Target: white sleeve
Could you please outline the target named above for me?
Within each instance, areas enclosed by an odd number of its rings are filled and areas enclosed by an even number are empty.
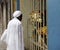
[[[1,38],[2,41],[6,42],[7,30],[5,30],[2,35]]]

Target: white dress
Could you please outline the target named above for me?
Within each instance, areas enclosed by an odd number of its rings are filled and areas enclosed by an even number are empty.
[[[20,21],[16,18],[13,19],[8,23],[7,32],[5,36],[6,37],[7,49],[8,50],[24,50],[24,46],[23,37],[23,30],[21,21]],[[1,39],[2,40],[3,40],[2,36]],[[4,36],[3,35],[3,37],[4,37]],[[4,39],[4,41],[5,41],[5,40]]]

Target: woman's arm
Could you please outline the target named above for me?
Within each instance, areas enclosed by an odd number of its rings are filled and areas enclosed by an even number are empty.
[[[2,35],[1,38],[2,41],[6,42],[7,30],[5,30]]]

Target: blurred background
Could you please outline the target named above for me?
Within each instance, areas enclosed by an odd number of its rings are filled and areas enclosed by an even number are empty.
[[[24,40],[25,48],[28,50],[48,50],[48,40],[47,42],[48,37],[47,24],[47,11],[46,0],[0,0],[0,38],[2,34],[7,27],[8,22],[12,19],[12,15],[15,10],[21,10],[23,15],[23,20],[22,21],[24,32]]]
[[[12,19],[12,15],[15,10],[21,10],[23,15],[23,19],[22,22],[24,30],[24,40],[25,48],[28,50],[60,50],[60,0],[0,0],[0,38],[2,34],[7,27],[8,22]]]

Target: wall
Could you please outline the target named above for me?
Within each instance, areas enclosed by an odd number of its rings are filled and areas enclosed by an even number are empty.
[[[21,10],[23,14],[23,18],[22,22],[24,31],[24,39],[25,47],[27,48],[28,43],[27,45],[28,41],[27,43],[27,20],[29,17],[32,10],[31,0],[20,0],[20,10]]]
[[[47,4],[48,2],[48,50],[60,50],[60,0],[48,0]]]
[[[1,15],[2,17],[1,12],[1,6],[0,9],[0,36],[1,38],[2,30],[2,18]]]

